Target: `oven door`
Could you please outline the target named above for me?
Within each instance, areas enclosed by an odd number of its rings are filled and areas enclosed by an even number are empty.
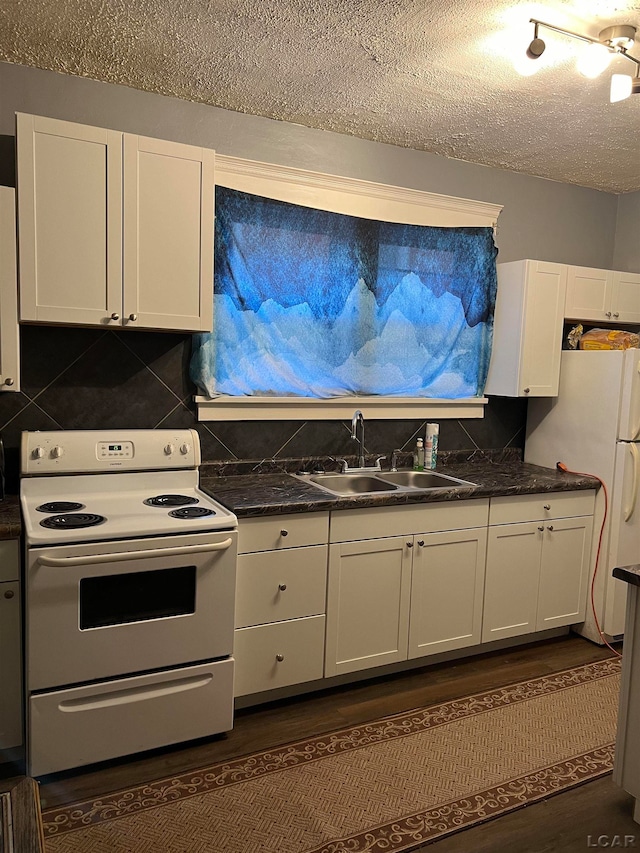
[[[227,531],[133,540],[32,548],[27,550],[27,678],[30,692],[221,658],[231,655],[233,643],[237,531]]]

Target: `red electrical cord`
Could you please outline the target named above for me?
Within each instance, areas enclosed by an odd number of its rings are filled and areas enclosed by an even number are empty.
[[[603,489],[605,501],[604,513],[599,536],[595,563],[590,592],[591,604],[593,615],[598,632],[604,644],[618,657],[622,657],[621,653],[614,648],[606,639],[600,625],[596,611],[594,597],[594,593],[595,581],[599,565],[603,535],[608,513],[608,494],[606,486],[603,480],[595,474],[574,471],[570,469],[562,462],[556,462],[556,468],[566,473],[576,474],[580,476],[589,476],[593,477],[599,481]]]

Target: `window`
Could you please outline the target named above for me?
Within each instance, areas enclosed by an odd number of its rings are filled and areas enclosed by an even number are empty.
[[[307,404],[326,404],[342,418],[333,404],[343,400],[351,411],[364,397],[395,404],[387,408],[389,417],[403,417],[397,411],[410,401],[421,403],[438,400],[480,401],[489,360],[496,281],[492,226],[444,227],[380,220],[317,207],[250,193],[243,188],[216,187],[216,235],[214,305],[214,332],[196,336],[191,376],[212,401],[213,419],[221,416],[217,404],[249,401],[263,407],[256,417],[265,417],[264,406],[276,417],[292,417],[291,405],[305,404],[303,417],[309,418]]]

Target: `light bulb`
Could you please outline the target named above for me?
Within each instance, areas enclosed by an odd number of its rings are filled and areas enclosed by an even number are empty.
[[[576,65],[578,71],[587,78],[593,79],[602,73],[607,67],[612,57],[612,55],[605,45],[601,44],[591,43],[583,50],[579,54]]]
[[[619,74],[613,74],[611,78],[610,101],[612,103],[626,99],[631,95],[632,91],[633,78],[629,75]]]

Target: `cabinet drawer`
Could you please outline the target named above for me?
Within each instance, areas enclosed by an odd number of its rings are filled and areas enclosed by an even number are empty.
[[[329,512],[318,512],[245,519],[239,521],[238,554],[296,547],[306,545],[326,544],[328,540]]]
[[[406,535],[487,526],[489,499],[480,499],[455,502],[447,501],[436,503],[397,507],[383,507],[333,512],[331,516],[330,542],[334,543]]]
[[[491,499],[489,518],[489,525],[514,523],[593,514],[595,502],[595,490],[576,492],[552,493],[500,497]]]
[[[18,581],[20,577],[20,555],[19,540],[0,540],[0,582],[9,581]]]
[[[234,655],[236,662],[234,695],[241,696],[256,693],[322,678],[324,665],[325,616],[315,616],[306,618],[235,630]]]
[[[236,593],[236,629],[245,627],[325,613],[328,547],[324,545],[241,555],[238,559]]]

